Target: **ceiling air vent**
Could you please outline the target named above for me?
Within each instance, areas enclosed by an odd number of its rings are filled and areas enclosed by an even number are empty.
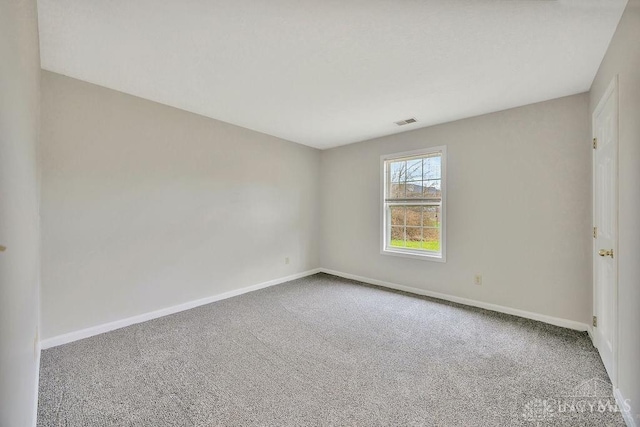
[[[407,119],[395,122],[395,124],[399,126],[403,126],[409,124],[411,124],[416,122],[418,121],[414,118],[410,118],[408,119]]]

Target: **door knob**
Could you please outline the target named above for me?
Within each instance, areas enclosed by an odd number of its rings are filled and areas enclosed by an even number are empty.
[[[614,249],[609,250],[601,249],[598,254],[603,257],[608,256],[609,256],[612,258],[614,257],[613,250]]]
[[[6,247],[1,245],[0,246],[0,252],[4,252],[6,249]]]

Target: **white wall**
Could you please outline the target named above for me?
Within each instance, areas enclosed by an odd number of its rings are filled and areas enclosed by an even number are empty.
[[[623,397],[629,400],[636,418],[636,425],[640,425],[640,171],[640,0],[630,0],[623,15],[604,59],[593,83],[590,94],[590,113],[592,113],[613,78],[619,75],[619,226],[620,234],[618,250],[619,281],[618,286],[619,334],[618,387]]]
[[[39,110],[39,74],[40,70],[36,6],[35,0],[3,0],[0,4],[0,244],[7,247],[6,252],[0,252],[0,426],[30,426],[34,421],[37,392],[38,354],[36,346],[38,331],[39,258],[38,169],[37,153]]]
[[[568,97],[322,151],[322,233],[321,262],[323,267],[351,274],[585,323],[589,321],[591,314],[591,242],[590,167],[591,151],[588,121],[588,94]],[[439,145],[446,145],[448,150],[447,263],[442,263],[380,255],[380,155]],[[484,275],[482,287],[474,285],[475,273]]]
[[[49,72],[42,72],[42,135],[43,157],[42,220],[43,235],[42,336],[46,338],[198,299],[318,267],[320,151]],[[284,257],[290,257],[290,264],[285,265]]]

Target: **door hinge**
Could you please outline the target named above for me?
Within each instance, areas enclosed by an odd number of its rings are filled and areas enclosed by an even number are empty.
[[[593,327],[597,327],[597,316],[593,316],[593,322],[592,320]]]
[[[598,228],[597,227],[593,227],[593,238],[597,238],[597,236]]]
[[[593,149],[597,149],[597,138],[593,138]]]

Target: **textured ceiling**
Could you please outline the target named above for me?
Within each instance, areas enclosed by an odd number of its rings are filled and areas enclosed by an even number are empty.
[[[299,0],[38,0],[42,68],[51,71],[307,145],[326,148],[577,93],[589,90],[627,0],[327,0],[321,1]],[[398,128],[393,122],[414,116],[419,122]]]

